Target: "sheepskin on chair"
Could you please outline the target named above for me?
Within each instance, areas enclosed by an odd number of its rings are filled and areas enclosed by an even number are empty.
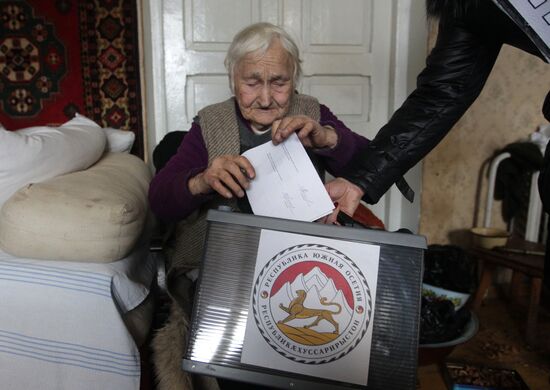
[[[155,333],[152,343],[154,366],[155,374],[158,382],[157,387],[160,390],[185,389],[193,389],[191,376],[181,369],[182,359],[187,340],[188,328],[189,323],[186,315],[182,309],[176,304],[172,302],[168,319],[165,325]]]
[[[154,334],[152,342],[153,356],[155,374],[157,382],[156,390],[220,390],[216,379],[211,377],[192,375],[182,370],[182,360],[187,344],[187,339],[189,328],[189,322],[187,314],[180,305],[172,299],[169,315],[165,325]]]

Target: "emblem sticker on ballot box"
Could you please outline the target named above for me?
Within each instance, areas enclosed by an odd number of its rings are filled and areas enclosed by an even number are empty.
[[[374,245],[266,230],[262,230],[259,246],[241,362],[291,372],[364,385],[367,383],[379,256],[379,247]]]

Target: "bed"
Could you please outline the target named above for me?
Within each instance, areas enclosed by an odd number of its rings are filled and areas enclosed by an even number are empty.
[[[59,127],[36,127],[10,132],[0,127],[0,297],[0,376],[3,389],[139,389],[141,373],[140,348],[146,341],[150,329],[154,308],[152,293],[156,272],[155,259],[148,253],[152,225],[147,203],[147,191],[151,175],[149,169],[141,159],[128,153],[133,141],[129,132],[120,133],[113,129],[103,129],[88,118],[79,115]]]

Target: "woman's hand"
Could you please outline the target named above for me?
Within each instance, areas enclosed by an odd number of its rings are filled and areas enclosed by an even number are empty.
[[[324,147],[334,148],[339,140],[336,132],[333,128],[321,126],[318,122],[307,116],[303,115],[296,115],[287,117],[273,122],[272,127],[272,141],[276,145],[282,142],[294,132],[296,132],[304,147],[320,148],[326,148]]]
[[[244,189],[249,188],[249,181],[255,177],[255,170],[248,160],[244,156],[223,155],[214,159],[206,170],[191,178],[188,182],[189,191],[194,195],[205,194],[215,191],[225,198],[229,199],[235,196],[242,198],[245,194]]]
[[[360,201],[364,194],[363,190],[361,188],[345,179],[341,178],[337,178],[325,184],[327,190],[331,199],[336,206],[335,210],[329,215],[318,221],[327,224],[336,224],[338,213],[341,211],[351,217],[354,215],[355,211],[359,205]]]

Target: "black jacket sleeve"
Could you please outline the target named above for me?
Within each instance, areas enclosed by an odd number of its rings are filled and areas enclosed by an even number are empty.
[[[417,78],[417,87],[359,156],[352,161],[344,177],[362,188],[365,193],[363,200],[369,203],[376,203],[384,193],[412,167],[426,155],[447,133],[479,95],[492,69],[502,45],[501,36],[509,35],[512,22],[508,20],[493,6],[487,5],[473,14],[456,17],[442,18],[439,24],[439,32],[435,47],[427,58],[426,67]],[[476,26],[486,24],[481,29]],[[501,31],[507,29],[506,35]]]
[[[545,118],[549,121],[550,121],[550,90],[547,95],[544,102],[542,111]]]
[[[538,180],[539,192],[542,202],[544,211],[550,214],[550,143],[547,143],[546,149],[542,166],[539,176]],[[546,97],[543,106],[543,113],[546,119],[550,121],[550,91]],[[550,251],[548,251],[547,256],[550,260]],[[550,262],[545,263],[550,265]],[[550,275],[550,272],[547,274]],[[549,225],[550,227],[550,220]]]

